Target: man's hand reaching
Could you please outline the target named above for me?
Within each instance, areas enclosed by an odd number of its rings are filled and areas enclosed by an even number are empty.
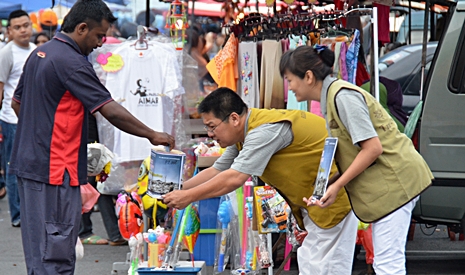
[[[164,132],[158,132],[154,131],[152,135],[148,138],[150,142],[154,145],[160,145],[169,146],[170,150],[172,150],[175,146],[175,141],[174,137]]]

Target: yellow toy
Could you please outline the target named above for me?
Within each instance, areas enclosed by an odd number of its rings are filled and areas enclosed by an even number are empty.
[[[154,224],[153,228],[156,228],[157,224],[157,217],[158,207],[160,207],[164,210],[167,210],[167,206],[160,200],[150,197],[147,193],[148,183],[148,179],[150,163],[150,155],[141,164],[138,176],[138,187],[137,194],[141,197],[143,206],[144,212],[147,216],[152,217]],[[162,213],[167,211],[159,211]]]

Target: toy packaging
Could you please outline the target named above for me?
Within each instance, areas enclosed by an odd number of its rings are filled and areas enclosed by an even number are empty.
[[[256,186],[254,189],[254,194],[255,208],[257,212],[258,230],[260,234],[271,233],[277,233],[286,231],[287,216],[286,209],[288,206],[284,199],[273,187],[269,186]]]
[[[163,146],[156,146],[151,151],[150,168],[148,180],[148,187],[147,194],[152,197],[158,199],[162,199],[162,196],[172,191],[181,189],[183,173],[183,167],[185,159],[185,153],[175,150],[171,150],[170,152],[166,152]]]

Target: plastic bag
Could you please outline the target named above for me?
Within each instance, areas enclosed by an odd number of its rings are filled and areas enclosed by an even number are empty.
[[[109,161],[110,162],[114,158],[114,154],[106,147],[102,144],[98,143],[87,144],[87,170],[88,176],[95,176],[102,172],[102,171]]]
[[[79,260],[83,258],[84,256],[84,248],[81,241],[79,237],[78,236],[75,248],[76,258],[76,260]]]
[[[80,185],[81,196],[82,204],[82,213],[86,213],[90,211],[94,206],[99,198],[100,194],[91,184],[88,183],[84,185]]]

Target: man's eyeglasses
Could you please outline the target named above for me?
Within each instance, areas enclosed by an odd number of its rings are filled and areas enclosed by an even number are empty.
[[[205,125],[204,128],[205,131],[213,133],[217,127],[227,119],[228,119],[231,114],[231,113],[229,114],[222,119],[220,123],[215,126],[212,127],[210,126]]]

